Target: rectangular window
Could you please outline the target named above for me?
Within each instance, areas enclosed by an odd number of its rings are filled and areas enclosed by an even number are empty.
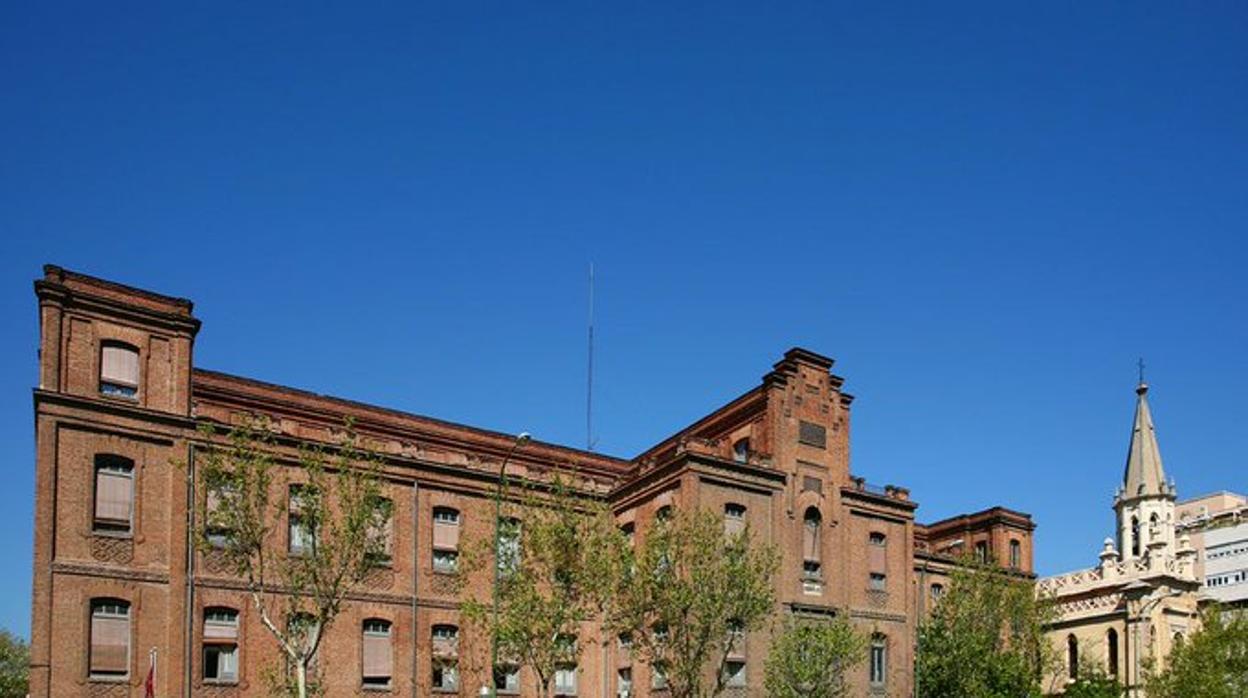
[[[870,651],[870,662],[869,671],[870,683],[874,686],[882,686],[886,680],[887,663],[886,642],[884,639],[876,637],[872,640]]]
[[[513,665],[504,665],[497,667],[494,671],[494,679],[495,689],[497,693],[502,693],[515,694],[519,692],[519,668]]]
[[[450,692],[454,692],[458,690],[458,671],[456,662],[452,660],[440,659],[435,659],[432,668],[432,685],[435,691]]]
[[[225,548],[230,541],[231,533],[223,514],[232,498],[235,491],[228,483],[218,483],[208,487],[205,497],[205,536],[209,544],[213,547],[219,549]]]
[[[873,591],[886,591],[886,575],[882,573],[871,572],[869,578],[869,589]]]
[[[630,698],[632,690],[632,673],[631,668],[623,668],[618,670],[617,675],[617,696],[620,698]]]
[[[988,544],[984,541],[975,542],[975,551],[976,559],[980,562],[985,564],[988,560]]]
[[[730,660],[725,663],[725,685],[731,687],[745,687],[747,684],[746,669],[746,662],[739,660]]]
[[[1013,569],[1019,569],[1021,565],[1021,546],[1018,540],[1011,540],[1009,545],[1010,555],[1010,567]]]
[[[373,557],[373,563],[382,566],[390,566],[392,559],[393,542],[394,506],[392,499],[378,497],[373,500],[372,522],[369,527],[370,553]]]
[[[132,524],[133,502],[133,463],[127,459],[117,456],[101,455],[95,458],[95,494],[93,528],[96,532],[117,533],[130,533]]]
[[[727,503],[724,508],[724,522],[725,534],[729,537],[733,537],[738,536],[744,532],[746,524],[746,507],[742,505],[733,503]]]
[[[96,600],[91,603],[91,617],[89,671],[92,677],[113,678],[123,678],[128,675],[129,667],[130,635],[130,604],[119,600]]]
[[[577,689],[577,670],[575,666],[564,666],[556,669],[554,679],[555,691],[555,695],[566,696],[576,695]]]
[[[388,687],[391,682],[393,666],[393,656],[391,642],[391,624],[387,621],[379,619],[370,619],[363,622],[362,653],[362,682],[365,687]]]
[[[117,343],[104,343],[101,350],[101,359],[99,387],[101,394],[129,398],[136,397],[139,384],[139,355],[138,350],[130,346]]]
[[[659,690],[666,689],[668,684],[666,673],[664,671],[661,666],[655,665],[651,665],[651,685],[652,689]]]
[[[824,426],[804,421],[800,421],[799,426],[799,443],[818,448],[826,448],[826,429]]]
[[[449,573],[453,573],[457,570],[458,555],[456,551],[438,550],[433,550],[433,568],[435,572]]]
[[[288,530],[289,550],[290,554],[295,555],[311,554],[314,550],[315,542],[315,532],[304,515],[305,509],[304,499],[312,495],[302,486],[292,485],[289,490],[288,515]]]

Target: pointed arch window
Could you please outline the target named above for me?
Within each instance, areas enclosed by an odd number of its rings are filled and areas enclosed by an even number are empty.
[[[1067,652],[1068,674],[1070,679],[1074,680],[1078,678],[1078,664],[1079,658],[1078,639],[1072,634],[1067,637]]]
[[[1130,543],[1131,553],[1134,558],[1140,556],[1140,540],[1139,521],[1138,517],[1133,515],[1131,518],[1130,531]]]

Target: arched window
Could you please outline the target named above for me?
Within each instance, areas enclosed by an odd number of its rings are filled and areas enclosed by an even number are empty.
[[[458,549],[461,528],[460,523],[460,512],[456,509],[449,507],[439,506],[432,509],[433,527],[433,551],[432,555],[434,572],[452,573],[457,569]]]
[[[1130,527],[1130,543],[1131,553],[1134,558],[1140,556],[1140,543],[1139,520],[1137,516],[1132,516]]]
[[[874,531],[869,534],[868,543],[868,558],[869,566],[868,589],[875,591],[886,591],[888,566],[887,553],[887,537],[883,532]]]
[[[805,577],[814,579],[821,578],[821,526],[822,518],[818,509],[812,506],[806,509],[803,519],[803,572]]]
[[[238,679],[238,652],[239,634],[238,611],[232,608],[220,607],[210,607],[204,609],[203,622],[202,678],[208,683],[236,683]]]
[[[943,584],[939,583],[933,583],[930,587],[930,591],[931,603],[934,605],[943,596],[944,590]]]
[[[373,618],[362,621],[362,684],[366,687],[390,687],[393,669],[393,658],[391,624],[388,620]]]
[[[89,669],[91,676],[112,677],[123,677],[128,674],[130,659],[130,602],[118,599],[92,599],[91,604],[91,617]]]
[[[735,462],[742,463],[746,463],[748,459],[750,442],[748,438],[743,438],[736,441],[733,445],[733,458]]]
[[[658,508],[655,513],[656,520],[664,521],[671,519],[673,512],[672,505],[665,505]]]
[[[101,394],[118,397],[135,398],[139,387],[139,350],[133,346],[118,342],[109,341],[102,343],[99,382],[99,390]]]
[[[458,689],[458,627],[450,624],[437,624],[432,627],[432,652],[433,656],[432,671],[432,684],[435,689],[451,692]]]
[[[1118,676],[1118,635],[1115,629],[1108,629],[1106,637],[1108,674],[1111,676]]]
[[[1181,649],[1183,647],[1185,638],[1181,632],[1175,632],[1173,638],[1172,651]]]
[[[1079,659],[1078,642],[1074,635],[1072,634],[1067,637],[1067,654],[1068,672],[1069,678],[1073,680],[1078,678],[1078,663]]]
[[[887,674],[887,638],[883,635],[878,633],[873,635],[871,639],[869,659],[869,677],[872,687],[879,687],[885,685]]]

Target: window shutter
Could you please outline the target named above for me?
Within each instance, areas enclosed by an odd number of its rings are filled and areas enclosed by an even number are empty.
[[[882,573],[886,571],[887,563],[886,553],[887,549],[885,545],[872,544],[868,546],[869,550],[869,562],[871,571]]]
[[[95,512],[95,519],[112,523],[129,524],[131,519],[132,479],[131,473],[124,473],[100,468],[97,472]]]
[[[459,543],[459,525],[446,522],[435,521],[433,527],[434,531],[433,548],[441,550],[457,550]]]
[[[93,614],[91,631],[90,673],[115,674],[125,674],[128,670],[129,636],[129,618],[97,614]]]
[[[204,625],[203,636],[205,640],[237,640],[238,634],[237,621],[233,622],[221,620],[205,620]]]
[[[139,371],[138,352],[126,347],[111,345],[105,345],[102,349],[101,379],[106,382],[138,387]]]
[[[381,633],[365,632],[363,638],[363,677],[389,678],[392,674],[392,657],[390,636],[389,632]]]
[[[806,521],[803,526],[803,549],[804,561],[809,562],[819,562],[821,558],[819,548],[819,523],[816,521]]]

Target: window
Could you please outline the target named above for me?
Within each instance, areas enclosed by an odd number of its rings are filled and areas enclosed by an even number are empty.
[[[620,525],[620,530],[625,538],[629,547],[633,547],[635,540],[635,524],[631,522]]]
[[[659,690],[666,689],[668,684],[666,672],[661,663],[652,664],[651,671],[651,685],[652,689]]]
[[[519,668],[513,665],[500,665],[494,669],[494,682],[496,693],[519,693]]]
[[[504,518],[499,524],[499,547],[497,553],[499,570],[504,574],[510,574],[518,568],[521,558],[521,545],[522,525],[520,520],[515,518]]]
[[[99,386],[100,393],[106,395],[136,399],[139,385],[139,352],[135,347],[117,342],[102,343]]]
[[[725,662],[724,674],[725,685],[729,687],[745,687],[747,684],[746,669],[746,662],[742,660],[729,660]]]
[[[564,665],[556,668],[554,679],[554,691],[555,695],[576,695],[577,691],[577,670],[575,665]]]
[[[214,683],[234,683],[238,681],[238,612],[229,608],[214,608],[205,608],[203,620],[203,657],[202,676],[205,682]]]
[[[1175,632],[1172,639],[1173,640],[1172,651],[1183,648],[1185,638],[1181,632]]]
[[[1130,541],[1131,553],[1133,557],[1138,557],[1140,553],[1139,521],[1137,516],[1132,516],[1130,526]]]
[[[933,583],[930,587],[930,595],[932,603],[935,604],[943,596],[944,588],[942,584],[938,583]]]
[[[455,625],[439,624],[432,627],[433,680],[432,684],[435,689],[451,692],[458,689],[458,629]]]
[[[368,619],[363,622],[362,635],[362,682],[365,687],[390,687],[393,668],[393,657],[391,639],[391,622],[381,619]]]
[[[1017,540],[1011,539],[1009,543],[1009,553],[1010,567],[1016,570],[1021,568],[1021,543]]]
[[[887,538],[884,533],[877,531],[871,531],[868,537],[868,555],[869,571],[868,588],[873,591],[886,591],[887,565]]]
[[[1078,679],[1078,659],[1079,655],[1078,642],[1074,635],[1072,634],[1067,637],[1067,653],[1068,675],[1071,680]]]
[[[1107,631],[1106,643],[1107,651],[1107,669],[1110,676],[1118,676],[1118,636],[1116,630],[1111,629]]]
[[[803,577],[810,579],[818,579],[821,575],[821,515],[817,507],[808,507],[805,512],[803,518]]]
[[[114,599],[96,599],[91,602],[91,617],[89,671],[92,678],[125,678],[129,671],[130,633],[130,604],[126,601]]]
[[[371,513],[372,521],[369,527],[370,553],[373,557],[372,563],[383,566],[389,566],[392,560],[393,522],[394,503],[390,498],[377,497],[372,500],[373,509]]]
[[[887,673],[887,639],[882,635],[877,634],[872,637],[869,656],[869,679],[872,687],[879,687],[885,685]]]
[[[214,483],[207,486],[205,506],[206,519],[205,524],[205,536],[209,544],[214,548],[221,549],[226,547],[230,540],[232,531],[222,519],[222,513],[232,500],[235,490],[230,483]]]
[[[655,513],[655,519],[662,521],[669,520],[672,516],[672,507],[669,505],[663,505]]]
[[[620,698],[630,698],[632,689],[632,672],[631,668],[622,668],[617,671],[617,696]]]
[[[744,532],[746,523],[746,507],[736,503],[727,503],[724,507],[724,522],[725,534],[731,537],[738,536]]]
[[[988,560],[988,544],[984,541],[979,541],[975,543],[975,555],[977,560],[981,563],[986,563]]]
[[[453,573],[457,570],[458,550],[461,527],[460,522],[460,512],[454,508],[438,506],[433,508],[432,514],[433,524],[433,568],[435,572]]]
[[[93,524],[93,530],[97,532],[121,534],[132,533],[133,495],[133,462],[123,457],[111,455],[97,455],[95,459],[95,494]]]
[[[740,463],[746,463],[748,460],[750,442],[748,438],[743,438],[736,441],[733,445],[733,461]]]
[[[288,530],[289,554],[295,555],[313,554],[316,544],[316,533],[313,525],[306,514],[309,509],[310,500],[314,495],[312,488],[299,485],[293,485],[289,487],[288,502]]]

